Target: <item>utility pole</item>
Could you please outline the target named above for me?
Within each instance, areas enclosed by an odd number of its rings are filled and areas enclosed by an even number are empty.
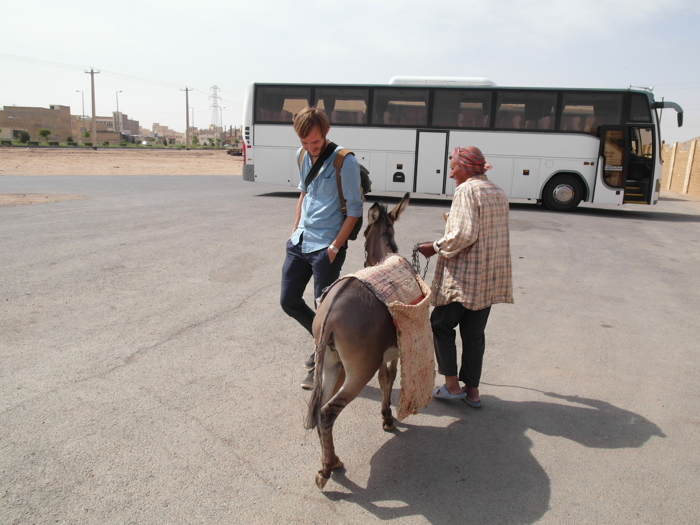
[[[94,78],[94,74],[98,74],[101,72],[95,71],[91,66],[90,71],[85,71],[85,73],[91,75],[91,81],[92,103],[92,139],[93,149],[97,151],[97,143],[96,114],[95,91]]]
[[[186,87],[185,90],[181,89],[181,91],[185,91],[186,95],[186,149],[189,150],[190,148],[190,140],[189,117],[189,111],[188,92],[193,90]]]

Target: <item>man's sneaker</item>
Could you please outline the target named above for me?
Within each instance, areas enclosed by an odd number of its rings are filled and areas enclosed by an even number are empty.
[[[301,387],[306,390],[310,390],[313,388],[314,380],[314,368],[311,368],[308,372],[307,376],[306,377],[301,383]]]
[[[310,357],[305,361],[304,366],[309,369],[313,369],[315,365],[315,353],[316,352],[312,353]]]

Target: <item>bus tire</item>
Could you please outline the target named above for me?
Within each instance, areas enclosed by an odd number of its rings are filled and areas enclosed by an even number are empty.
[[[570,211],[577,207],[583,198],[583,189],[579,180],[574,175],[566,174],[555,176],[545,185],[542,196],[542,200],[547,208],[553,211]]]

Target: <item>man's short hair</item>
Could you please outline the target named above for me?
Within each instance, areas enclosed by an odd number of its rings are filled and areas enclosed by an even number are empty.
[[[327,118],[324,112],[312,107],[307,107],[298,113],[294,119],[294,130],[301,140],[305,138],[315,129],[318,129],[322,137],[326,136],[330,128]]]

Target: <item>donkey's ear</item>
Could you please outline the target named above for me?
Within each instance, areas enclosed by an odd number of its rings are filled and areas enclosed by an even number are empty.
[[[381,215],[381,208],[380,204],[375,202],[369,210],[368,213],[368,225],[371,225],[379,219]]]
[[[410,193],[406,193],[403,198],[389,214],[390,218],[394,221],[397,221],[407,206],[409,202],[410,197]]]

